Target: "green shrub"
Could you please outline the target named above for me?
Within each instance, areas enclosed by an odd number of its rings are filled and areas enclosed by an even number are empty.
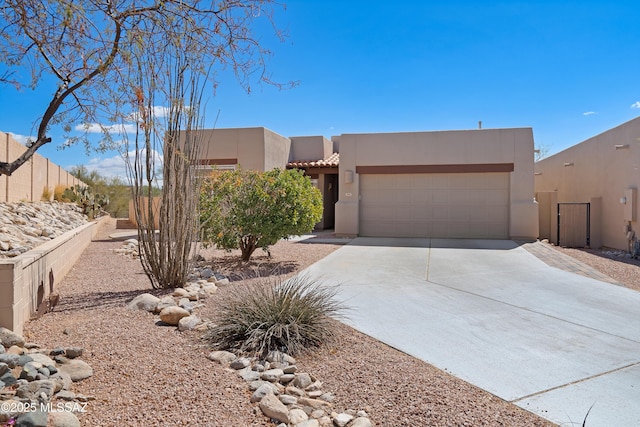
[[[308,177],[298,170],[275,170],[262,172],[241,170],[218,172],[203,184],[200,199],[201,224],[204,244],[211,243],[228,250],[239,248],[242,253],[242,259],[247,261],[257,248],[266,250],[280,239],[293,235],[309,233],[322,216],[322,196],[319,190],[315,188]]]
[[[335,298],[337,291],[336,287],[326,287],[306,276],[297,275],[285,281],[267,283],[263,282],[256,285],[240,285],[230,289],[231,294],[222,303],[213,320],[214,327],[210,329],[205,337],[214,348],[237,352],[266,356],[272,350],[282,351],[294,356],[333,341],[335,322],[329,316],[339,317],[345,309]]]

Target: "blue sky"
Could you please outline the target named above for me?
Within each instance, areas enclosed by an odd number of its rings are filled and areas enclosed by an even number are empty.
[[[208,99],[205,127],[235,127],[264,126],[285,136],[308,135],[338,135],[343,133],[475,129],[481,119],[484,128],[532,127],[536,144],[548,148],[552,154],[640,115],[640,30],[640,3],[633,1],[403,1],[286,1],[286,10],[277,12],[276,22],[290,34],[283,44],[266,35],[263,42],[275,53],[268,63],[273,79],[280,81],[299,80],[297,88],[282,91],[270,86],[256,87],[247,95],[231,77],[223,73],[216,95]],[[10,87],[0,87],[0,130],[29,136],[32,126],[52,88],[17,93]],[[64,167],[83,163],[106,174],[121,173],[121,161],[115,152],[86,154],[83,147],[58,150],[62,134],[54,129],[51,133],[55,143],[39,152]]]

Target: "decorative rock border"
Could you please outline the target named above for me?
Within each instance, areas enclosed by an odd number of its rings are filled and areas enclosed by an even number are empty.
[[[78,347],[56,348],[52,350],[40,349],[38,345],[25,342],[22,337],[5,328],[0,328],[0,422],[9,425],[44,427],[48,426],[59,427],[79,427],[80,423],[75,413],[84,411],[87,403],[96,398],[71,392],[72,383],[80,381],[93,375],[93,369],[85,362],[79,359],[84,350]]]
[[[127,304],[127,308],[134,310],[141,310],[156,314],[159,316],[161,324],[173,326],[177,326],[180,331],[192,330],[193,329],[203,331],[207,329],[210,322],[199,318],[193,311],[203,305],[201,302],[217,291],[216,283],[220,286],[224,286],[229,283],[227,279],[219,280],[214,283],[202,279],[196,282],[190,282],[183,288],[176,288],[172,294],[160,298],[148,293],[140,294]]]
[[[209,359],[225,366],[245,380],[252,394],[250,401],[256,404],[261,412],[282,427],[372,427],[373,424],[364,410],[349,410],[339,413],[333,410],[333,394],[322,389],[323,384],[310,373],[299,372],[294,358],[283,352],[270,352],[266,359],[239,357],[228,351],[214,351],[207,355]],[[198,303],[216,292],[218,288],[229,285],[229,280],[206,267],[199,267],[194,269],[189,282],[185,287],[175,289],[172,295],[159,298],[147,293],[139,295],[127,304],[128,308],[158,314],[162,323],[178,327],[180,331],[193,329],[203,331],[208,329],[210,322],[199,319],[192,311],[203,304]],[[139,256],[137,239],[126,240],[121,248],[114,251],[119,254],[135,258]]]
[[[265,359],[238,357],[233,353],[225,351],[214,351],[207,355],[209,359],[223,365],[236,372],[248,385],[249,389],[253,392],[250,401],[257,404],[263,414],[278,423],[278,427],[370,427],[374,425],[365,411],[350,410],[340,413],[333,411],[334,395],[323,390],[323,383],[307,372],[299,372],[294,358],[285,353],[273,351],[269,353]]]
[[[257,404],[262,414],[279,423],[277,427],[370,427],[374,425],[365,411],[348,410],[342,413],[334,412],[332,403],[334,398],[332,393],[324,391],[322,382],[317,380],[312,374],[299,372],[294,358],[285,353],[277,352],[270,352],[266,359],[239,357],[233,353],[225,351],[214,351],[207,355],[209,359],[228,367],[246,381],[252,394],[250,401]],[[217,286],[226,286],[229,282],[227,278],[217,279],[214,274],[207,280],[203,279],[190,283],[184,288],[176,288],[172,295],[159,298],[147,293],[139,295],[126,305],[129,309],[145,311],[159,315],[161,322],[168,325],[177,326],[180,331],[193,329],[205,332],[208,328],[211,322],[201,320],[193,313],[193,309],[203,305],[198,303],[217,290]]]

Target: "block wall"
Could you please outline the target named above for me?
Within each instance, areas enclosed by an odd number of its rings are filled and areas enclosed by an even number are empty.
[[[52,196],[56,186],[60,184],[66,187],[79,184],[80,181],[56,164],[36,153],[33,157],[19,168],[9,177],[0,174],[0,202],[36,201],[40,201],[44,188],[48,187]],[[0,161],[13,161],[25,151],[26,147],[19,143],[7,133],[0,132]]]

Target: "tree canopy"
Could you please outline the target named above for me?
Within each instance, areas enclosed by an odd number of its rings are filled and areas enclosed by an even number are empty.
[[[273,83],[266,71],[265,60],[270,54],[257,38],[255,24],[258,19],[268,22],[277,36],[281,37],[272,20],[276,3],[272,0],[55,0],[0,0],[1,37],[0,50],[0,83],[14,86],[18,89],[37,87],[45,82],[55,81],[55,89],[41,111],[34,114],[34,139],[21,156],[8,162],[0,162],[0,174],[9,175],[33,156],[38,149],[52,140],[48,135],[51,126],[61,126],[65,133],[65,145],[81,141],[89,145],[87,136],[73,136],[74,125],[84,124],[87,129],[98,126],[107,134],[122,127],[124,122],[137,122],[138,114],[135,86],[139,73],[154,73],[154,84],[163,85],[171,74],[167,72],[173,65],[166,46],[184,41],[185,62],[190,64],[190,73],[200,73],[212,83],[212,91],[216,84],[216,71],[226,68],[233,71],[244,89],[250,90],[252,82]],[[146,61],[132,61],[132,56],[142,53],[147,57]],[[154,64],[154,69],[139,69],[140,62]],[[109,139],[105,137],[100,148],[108,148]]]
[[[240,248],[244,262],[249,260],[253,252],[258,248],[266,250],[280,239],[310,232],[322,216],[323,206],[321,193],[301,171],[276,169],[266,172],[240,170],[218,172],[203,184],[200,199],[200,214],[204,243],[211,243],[228,250]]]

